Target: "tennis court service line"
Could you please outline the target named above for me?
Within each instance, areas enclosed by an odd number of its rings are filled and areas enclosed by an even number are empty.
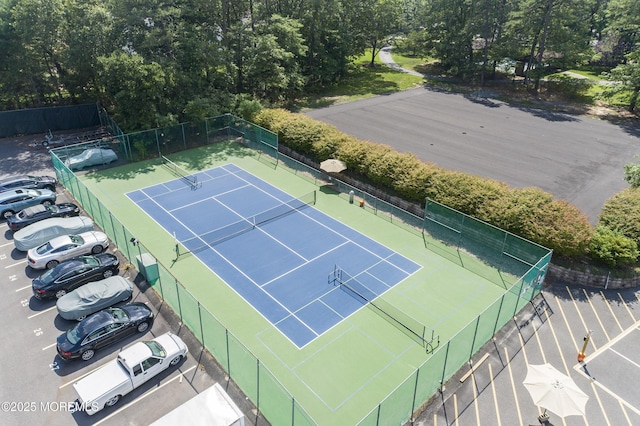
[[[162,208],[167,212],[171,212],[182,209],[190,207],[198,204],[203,201],[210,200],[212,199],[217,201],[219,201],[215,198],[221,195],[225,195],[233,192],[237,190],[246,188],[251,185],[245,185],[223,192],[217,194],[213,196],[208,197],[199,199],[193,202],[182,205],[173,209],[167,209]],[[152,197],[147,194],[148,198],[152,198]],[[180,190],[170,191],[171,192],[175,192]],[[141,192],[145,192],[142,189]]]
[[[278,201],[282,202],[281,200],[269,192],[261,188],[238,174],[241,172],[245,173],[255,178],[256,180],[261,181],[261,179],[250,173],[242,169],[237,173],[234,171],[228,171],[240,179],[272,198]],[[326,224],[308,215],[302,211],[298,211],[312,221],[323,227],[332,233],[341,237],[346,238],[342,234],[333,229]],[[381,258],[381,257],[364,246],[353,240],[349,239],[353,244],[376,257]],[[404,273],[407,277],[418,271],[424,267],[419,264],[419,269],[412,273],[404,270],[397,265],[389,263],[394,267]],[[361,232],[342,222],[340,222],[342,226],[346,227],[360,235],[361,235]],[[394,251],[393,251],[394,254],[400,254]]]
[[[216,199],[216,201],[226,208],[230,211],[239,216],[248,223],[252,225],[252,229],[258,230],[286,249],[300,258],[306,263],[310,261],[286,244],[276,238],[272,235],[266,231],[260,226],[262,223],[253,223],[236,211],[221,201]],[[299,210],[295,209],[288,212],[284,214],[294,214]],[[264,222],[263,223],[268,223],[274,220],[277,220],[279,216],[272,219],[270,219]]]
[[[305,266],[334,251],[346,245],[351,241],[347,239],[347,240],[340,244],[324,252],[313,258],[306,260],[305,262],[270,280],[261,285],[262,288],[276,281],[297,270]]]
[[[279,321],[274,322],[268,318],[248,300],[231,285],[226,285],[230,288],[243,300],[268,322],[275,325],[279,323],[290,316],[295,318],[309,330],[316,338],[320,335],[308,325],[304,320],[297,316],[295,312],[292,311],[260,286],[252,279],[248,276],[214,248],[211,249],[215,252],[231,266],[249,281],[266,296],[280,306],[289,314]],[[288,340],[297,347],[298,345],[289,338],[289,336],[276,327],[276,330],[284,336]],[[206,263],[202,262],[205,266],[215,274],[215,273]]]

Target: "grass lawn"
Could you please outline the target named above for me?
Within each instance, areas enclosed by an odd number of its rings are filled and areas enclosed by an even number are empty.
[[[321,94],[311,94],[296,105],[296,109],[317,108],[374,96],[382,94],[396,92],[419,86],[424,82],[422,78],[393,70],[387,67],[376,58],[374,67],[370,67],[370,52],[354,60],[347,76],[338,83],[327,88]]]
[[[430,60],[421,57],[417,57],[405,56],[396,54],[392,51],[391,55],[394,62],[398,64],[400,67],[411,70],[421,72],[417,69],[422,65],[423,65]]]

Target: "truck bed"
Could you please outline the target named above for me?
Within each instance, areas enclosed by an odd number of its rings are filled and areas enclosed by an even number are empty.
[[[107,363],[91,374],[81,379],[72,385],[81,402],[85,403],[96,400],[107,392],[120,387],[125,384],[130,384],[130,380],[128,372],[124,369],[116,359]]]

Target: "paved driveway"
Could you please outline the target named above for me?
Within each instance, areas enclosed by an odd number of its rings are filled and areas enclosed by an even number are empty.
[[[411,152],[424,161],[432,162],[447,169],[456,170],[505,182],[513,187],[535,186],[551,193],[557,198],[567,200],[578,207],[595,223],[605,201],[617,192],[628,186],[624,178],[624,165],[634,161],[634,154],[640,153],[640,130],[618,126],[605,121],[560,113],[510,105],[499,101],[419,88],[306,112],[308,116],[334,125],[341,130],[362,139],[389,145],[401,152]]]

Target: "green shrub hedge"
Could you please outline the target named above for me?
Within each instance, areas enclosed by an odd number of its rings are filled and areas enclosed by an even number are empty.
[[[605,203],[599,218],[599,224],[613,230],[619,231],[625,236],[633,240],[640,246],[640,188],[636,188],[630,187],[616,194]]]
[[[536,188],[513,189],[500,182],[463,173],[446,170],[433,164],[423,162],[412,154],[400,153],[388,146],[361,140],[345,134],[331,125],[317,121],[306,116],[280,109],[264,109],[251,118],[255,123],[276,132],[281,143],[319,162],[329,158],[338,158],[346,162],[348,169],[365,177],[375,184],[391,189],[406,199],[423,203],[427,197],[552,249],[556,254],[566,256],[582,256],[589,253],[589,247],[595,231],[590,225],[587,217],[574,206],[563,200],[554,200],[552,195]]]

